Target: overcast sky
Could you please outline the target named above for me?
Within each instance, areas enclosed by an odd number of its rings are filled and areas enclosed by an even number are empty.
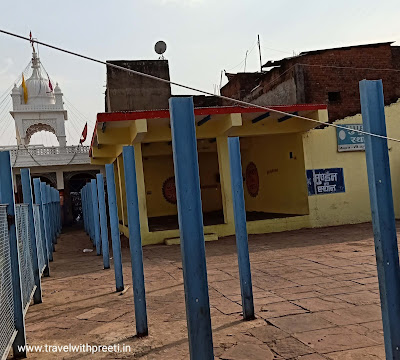
[[[307,50],[386,41],[400,41],[400,0],[363,0],[309,1],[283,0],[277,1],[255,0],[146,0],[124,1],[120,0],[18,1],[1,0],[0,28],[9,31],[28,36],[30,31],[40,40],[103,60],[133,59],[157,59],[154,49],[155,41],[164,40],[168,47],[165,57],[169,60],[171,80],[213,92],[215,86],[219,85],[221,69],[233,72],[243,71],[245,54],[249,50],[246,71],[257,71],[259,67],[258,51],[256,45],[257,33],[261,38],[263,62],[284,57]],[[70,145],[77,144],[86,118],[88,118],[90,139],[97,112],[104,112],[105,67],[39,46],[41,61],[52,79],[58,82],[66,98],[66,106],[69,111],[69,119],[67,125],[67,140]],[[10,87],[29,62],[31,55],[29,43],[0,34],[0,104],[4,92]],[[6,113],[11,109],[7,99],[0,107],[0,145],[15,144],[15,133],[13,119]],[[38,133],[32,139],[34,143],[56,144],[54,135]],[[173,88],[173,95],[188,92]]]

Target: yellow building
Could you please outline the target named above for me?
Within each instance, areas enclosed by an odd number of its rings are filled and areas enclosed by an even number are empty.
[[[205,238],[209,240],[235,233],[233,215],[228,144],[228,136],[240,136],[248,232],[253,234],[370,221],[370,213],[364,150],[339,152],[337,139],[339,134],[335,128],[314,129],[318,123],[280,114],[273,111],[266,112],[258,108],[229,107],[195,108],[196,130]],[[93,135],[91,151],[92,164],[114,163],[116,180],[120,229],[128,237],[122,146],[133,144],[135,151],[142,244],[175,243],[179,238],[169,115],[168,110],[98,113],[96,130]],[[325,105],[294,105],[273,107],[273,109],[327,122],[328,118]],[[400,103],[388,108],[387,124],[389,136],[400,138],[400,130],[395,125],[395,114],[400,112]],[[361,115],[337,122],[341,124],[361,124]],[[400,192],[394,183],[394,196],[398,199]],[[391,153],[392,164],[400,155]],[[392,165],[392,176],[397,174]],[[395,202],[395,208],[398,214],[399,207]]]

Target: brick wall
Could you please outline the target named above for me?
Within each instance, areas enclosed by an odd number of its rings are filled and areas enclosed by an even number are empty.
[[[301,64],[314,65],[323,65],[336,66],[339,68],[333,68],[314,66],[303,66],[304,70],[304,79],[305,99],[306,103],[325,103],[328,105],[329,119],[332,121],[356,114],[360,113],[361,109],[359,95],[359,81],[364,79],[371,80],[375,80],[382,79],[384,88],[385,104],[389,104],[396,101],[400,96],[400,74],[392,71],[380,70],[368,70],[341,68],[339,67],[366,68],[374,68],[389,69],[393,68],[392,55],[392,50],[389,44],[383,44],[379,46],[369,47],[355,47],[347,49],[328,50],[321,53],[305,55],[298,59]],[[329,92],[340,92],[340,100],[329,101],[328,96]]]
[[[260,73],[240,73],[236,74],[227,74],[229,82],[221,88],[221,95],[236,99],[241,100],[245,97],[258,85],[260,80],[264,75]],[[233,105],[232,102],[224,100],[222,104],[228,106]]]
[[[288,104],[288,101],[293,101],[298,104],[305,103],[328,104],[329,120],[332,121],[356,114],[361,111],[359,95],[359,81],[364,79],[373,80],[382,79],[384,88],[385,105],[395,102],[400,96],[400,72],[381,70],[366,70],[365,68],[400,69],[400,47],[394,47],[387,43],[336,49],[316,51],[293,58],[284,59],[279,63],[279,67],[274,68],[261,76],[249,76],[247,82],[253,85],[253,90],[258,83],[259,87],[253,91],[249,90],[249,86],[244,87],[245,79],[234,77],[222,90],[223,95],[255,103],[261,103],[267,105]],[[295,80],[296,86],[287,87],[285,92],[278,91],[281,84],[288,83],[291,79]],[[319,66],[321,65],[337,66],[337,68]],[[276,104],[268,103],[275,100]],[[365,69],[348,69],[350,68],[363,68]],[[278,100],[275,94],[280,94]],[[329,99],[329,92],[333,98]]]

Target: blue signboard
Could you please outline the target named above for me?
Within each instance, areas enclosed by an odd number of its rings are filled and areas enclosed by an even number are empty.
[[[345,124],[341,126],[340,124],[341,128],[336,128],[337,132],[337,136],[338,150],[339,152],[350,151],[364,151],[365,149],[364,139],[364,135],[359,133],[358,131],[353,131],[356,130],[363,131],[363,124]]]
[[[345,188],[343,172],[343,168],[332,168],[328,169],[320,169],[306,170],[308,193],[310,195],[318,195],[325,194],[338,193],[345,192]]]

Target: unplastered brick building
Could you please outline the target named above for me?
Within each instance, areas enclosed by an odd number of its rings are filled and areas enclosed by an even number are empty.
[[[385,99],[386,105],[397,101],[400,97],[400,46],[393,46],[391,42],[345,47],[304,52],[296,56],[276,61],[269,61],[262,67],[268,71],[261,73],[249,73],[227,74],[228,82],[221,90],[222,95],[260,105],[278,105],[315,103],[328,105],[329,121],[334,121],[360,112],[359,81],[363,79],[373,80],[378,79],[383,79]]]

